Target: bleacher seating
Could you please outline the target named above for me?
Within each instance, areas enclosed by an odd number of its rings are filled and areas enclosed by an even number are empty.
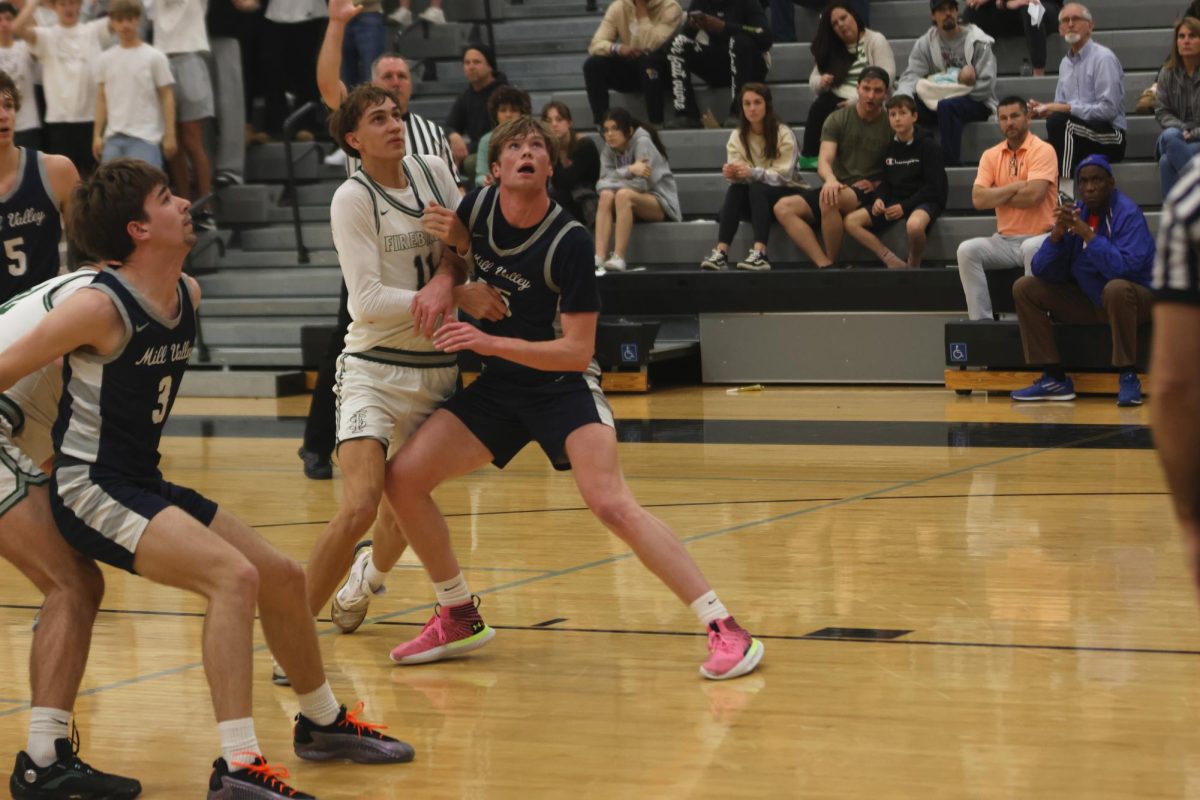
[[[950,170],[950,208],[933,228],[925,258],[929,268],[908,274],[877,271],[872,258],[848,238],[842,254],[858,268],[836,274],[816,272],[777,228],[769,244],[774,274],[699,273],[696,266],[716,240],[715,216],[726,187],[718,175],[729,130],[667,131],[663,134],[679,184],[685,222],[636,226],[629,261],[648,271],[606,276],[601,280],[606,312],[642,316],[658,313],[691,314],[751,309],[759,292],[758,311],[792,309],[867,310],[854,301],[856,286],[892,310],[906,302],[914,310],[961,314],[965,308],[955,270],[947,270],[962,239],[994,232],[994,219],[971,208],[970,187],[979,153],[1001,139],[994,121],[967,125],[962,148],[968,166]],[[328,228],[328,203],[342,176],[340,170],[324,166],[319,157],[330,145],[296,145],[299,210],[310,263],[298,263],[289,206],[279,201],[286,176],[282,145],[263,145],[249,150],[247,186],[223,190],[220,223],[236,232],[214,272],[203,277],[205,333],[214,362],[232,365],[300,366],[300,326],[330,322],[335,311],[339,276]],[[584,0],[491,0],[499,61],[512,82],[530,91],[536,108],[553,98],[568,103],[581,130],[591,126],[581,72],[586,48],[601,13],[586,13]],[[449,26],[416,25],[399,39],[400,50],[422,61],[436,80],[419,81],[415,89],[412,110],[441,121],[464,84],[458,55],[465,42],[485,36],[482,0],[458,0],[446,5]],[[1096,40],[1116,50],[1126,68],[1125,103],[1129,112],[1170,49],[1170,28],[1184,4],[1176,0],[1141,2],[1133,13],[1117,0],[1090,2],[1097,24]],[[803,43],[776,45],[769,78],[781,116],[801,135],[811,95],[806,79],[813,63],[807,43],[816,16],[797,6],[797,29]],[[1118,185],[1147,211],[1153,227],[1161,204],[1153,148],[1160,129],[1152,117],[1129,116],[1127,159],[1117,167]],[[1000,70],[997,93],[1051,100],[1064,43],[1056,35],[1049,38],[1049,76],[1021,77],[1025,46],[1023,38],[1001,39],[996,48]],[[926,0],[877,0],[872,5],[872,27],[889,36],[901,71],[915,39],[929,27]],[[700,101],[723,118],[729,91],[708,89],[698,84]],[[1015,275],[1001,272],[992,293],[999,309],[1011,308],[1011,299],[1003,296]],[[903,247],[903,226],[893,226],[883,238],[894,248]],[[748,223],[733,242],[734,253],[750,247]],[[612,101],[640,111],[640,98],[629,94]],[[1044,122],[1034,122],[1033,131],[1044,136]]]

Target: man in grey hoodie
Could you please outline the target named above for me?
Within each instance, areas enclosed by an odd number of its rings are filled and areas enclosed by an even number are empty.
[[[918,119],[921,124],[938,129],[947,167],[961,165],[961,141],[963,129],[967,122],[987,120],[996,109],[997,101],[995,90],[997,66],[992,46],[995,40],[974,24],[960,24],[957,0],[930,0],[933,25],[929,31],[917,40],[910,54],[907,66],[899,81],[897,93],[918,97],[917,84],[921,79],[957,69],[957,82],[970,90],[958,96],[939,99],[934,113],[923,103],[919,103]]]

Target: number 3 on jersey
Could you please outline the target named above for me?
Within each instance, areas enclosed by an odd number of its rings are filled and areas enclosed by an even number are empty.
[[[151,416],[153,424],[161,424],[167,416],[170,399],[170,394],[172,386],[172,376],[166,376],[160,382],[159,387],[158,402],[152,412]]]
[[[26,255],[20,248],[24,245],[23,237],[16,237],[16,238],[5,240],[4,245],[5,254],[8,260],[8,271],[11,276],[23,276],[27,271],[27,262]]]

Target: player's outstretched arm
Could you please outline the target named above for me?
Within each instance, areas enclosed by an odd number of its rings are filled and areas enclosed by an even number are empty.
[[[340,79],[340,71],[344,35],[346,26],[363,8],[350,0],[329,0],[328,21],[325,34],[318,56],[316,80],[321,97],[329,109],[336,110],[347,95],[347,88]]]
[[[111,353],[120,347],[127,334],[124,321],[111,300],[101,292],[80,289],[53,309],[27,334],[0,353],[0,391],[6,391],[22,378],[42,368],[58,358],[85,347],[101,355]]]
[[[469,350],[485,356],[494,356],[535,369],[548,372],[582,372],[587,369],[593,356],[598,312],[562,313],[561,319],[563,334],[561,338],[548,341],[529,341],[522,339],[489,335],[468,323],[454,322],[442,326],[435,335],[433,340],[436,347],[445,352]]]

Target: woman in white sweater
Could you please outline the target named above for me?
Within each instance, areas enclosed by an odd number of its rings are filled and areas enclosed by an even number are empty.
[[[635,219],[646,221],[681,220],[681,215],[675,180],[668,163],[666,149],[652,128],[634,119],[625,108],[612,108],[603,115],[602,130],[605,142],[601,157],[600,177],[597,183],[599,198],[595,229],[595,268],[610,271],[626,270],[625,258]],[[614,238],[612,254],[605,258],[610,236]]]
[[[802,145],[800,167],[804,169],[815,169],[820,147],[822,125],[827,117],[847,102],[855,102],[858,76],[866,66],[877,66],[885,70],[893,84],[896,76],[895,58],[891,45],[881,33],[866,28],[858,11],[849,0],[832,0],[825,8],[818,23],[818,28],[810,47],[816,63],[808,79],[814,94],[814,100],[808,111]]]
[[[737,269],[760,271],[771,269],[767,257],[767,242],[776,201],[800,187],[795,177],[796,140],[792,130],[775,115],[770,87],[760,83],[746,83],[739,94],[739,126],[731,134],[726,146],[727,160],[721,172],[730,183],[719,217],[719,241],[708,257],[701,262],[702,269],[721,270],[729,265],[728,251],[741,219],[751,220],[755,243],[746,258],[736,264]]]

